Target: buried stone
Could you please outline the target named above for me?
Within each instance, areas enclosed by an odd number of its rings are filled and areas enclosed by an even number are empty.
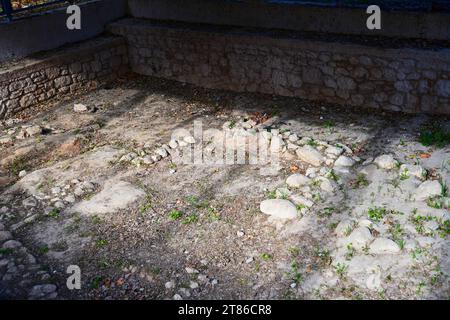
[[[291,202],[287,200],[281,199],[270,199],[268,200],[264,200],[260,205],[260,209],[263,213],[282,219],[290,219],[297,218],[298,214],[296,206]]]

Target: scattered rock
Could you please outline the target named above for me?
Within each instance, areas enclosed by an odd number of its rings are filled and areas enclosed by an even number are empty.
[[[369,252],[372,254],[391,254],[400,252],[400,247],[393,241],[389,239],[385,238],[376,238],[370,246]]]
[[[142,162],[147,165],[150,165],[154,163],[154,161],[151,156],[146,156],[142,158]]]
[[[329,146],[325,151],[325,153],[334,155],[335,156],[340,156],[344,151],[344,149],[339,147],[331,146]]]
[[[303,161],[315,166],[320,166],[325,160],[325,159],[320,152],[315,149],[312,146],[306,145],[296,150],[296,152],[297,156]]]
[[[296,205],[299,205],[304,206],[309,208],[313,206],[314,204],[311,200],[307,199],[304,197],[300,195],[291,195],[289,199]]]
[[[23,245],[18,241],[14,240],[8,240],[3,244],[2,248],[7,249],[12,249],[19,248]]]
[[[347,219],[339,222],[334,231],[337,236],[341,237],[346,236],[349,231],[351,231],[354,225],[354,221],[348,220]]]
[[[328,179],[323,177],[319,177],[321,178],[318,178],[320,182],[320,187],[323,191],[331,193],[334,192],[334,188],[333,183]]]
[[[346,156],[341,155],[335,162],[334,165],[337,166],[346,167],[350,167],[354,165],[355,163],[355,161],[353,159]]]
[[[74,104],[74,109],[73,107],[74,112],[81,113],[88,112],[89,110],[88,106],[85,105],[80,103],[76,103],[78,104]]]
[[[163,158],[167,157],[169,155],[166,149],[162,148],[157,148],[155,152]]]
[[[260,204],[260,210],[264,213],[278,218],[285,219],[292,219],[297,217],[298,215],[296,207],[294,204],[287,200],[281,199],[271,199],[265,200]]]
[[[197,274],[200,272],[196,269],[191,267],[186,267],[185,269],[188,274]]]
[[[299,136],[298,138],[297,134],[294,133],[290,135],[288,139],[290,142],[295,142],[299,140]]]
[[[41,134],[43,129],[39,126],[32,126],[30,127],[29,127],[25,130],[27,135],[31,137],[36,136]]]
[[[428,231],[434,231],[438,230],[440,226],[438,222],[434,220],[432,220],[424,223],[424,228]]]
[[[11,240],[12,238],[12,234],[8,231],[0,231],[0,243],[5,242],[3,241]]]
[[[178,144],[176,140],[172,139],[173,140],[170,140],[169,144],[168,144],[170,148],[174,149],[178,147]]]
[[[165,283],[165,288],[168,289],[172,289],[176,286],[175,285],[174,281],[170,281]]]
[[[438,180],[434,180],[432,181],[426,181],[421,184],[420,184],[415,193],[415,199],[418,201],[423,201],[431,197],[437,196],[441,195],[441,185]]]
[[[373,237],[369,229],[365,227],[359,227],[352,231],[352,232],[346,239],[345,243],[347,244],[351,243],[353,247],[357,250],[361,250],[373,240]]]
[[[289,187],[297,188],[307,184],[310,182],[310,179],[307,177],[301,174],[296,173],[291,175],[287,178],[286,182]]]
[[[398,165],[398,161],[394,159],[392,155],[380,155],[382,156],[378,156],[374,161],[374,162],[378,167],[383,169],[390,170],[396,168]]]
[[[37,206],[37,201],[36,199],[32,197],[29,197],[27,198],[22,201],[22,205],[26,208],[33,208]]]

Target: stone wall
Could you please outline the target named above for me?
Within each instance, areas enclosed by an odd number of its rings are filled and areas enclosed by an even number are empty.
[[[128,70],[128,63],[127,48],[123,39],[119,37],[100,37],[82,43],[78,45],[22,60],[16,65],[9,64],[0,69],[0,119],[10,117],[16,113],[30,107],[67,96],[83,90],[95,88],[101,83],[113,79],[118,75]]]
[[[340,104],[407,112],[423,112],[441,114],[450,114],[450,49],[420,49],[388,48],[335,41],[331,39],[317,40],[307,40],[299,38],[274,37],[254,32],[245,33],[236,29],[226,31],[202,27],[170,25],[136,19],[125,19],[110,25],[109,30],[116,34],[122,35],[127,39],[131,69],[137,73],[172,79],[205,87],[232,90],[294,96]]]

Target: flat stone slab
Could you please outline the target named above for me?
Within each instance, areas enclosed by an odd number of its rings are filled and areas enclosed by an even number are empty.
[[[137,200],[145,196],[145,192],[128,182],[115,180],[110,180],[106,182],[102,191],[94,196],[89,200],[83,201],[73,207],[70,211],[79,212],[89,215],[114,213],[121,209],[124,209]]]
[[[271,199],[265,200],[260,204],[260,209],[263,213],[282,219],[292,219],[297,217],[297,210],[295,205],[288,200],[280,199]]]

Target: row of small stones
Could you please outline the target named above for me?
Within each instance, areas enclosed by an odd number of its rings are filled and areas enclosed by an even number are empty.
[[[240,122],[235,124],[229,121],[223,124],[224,131],[232,131],[238,134],[243,131],[251,135],[256,134],[258,131],[262,133],[264,138],[268,141],[278,139],[277,143],[272,143],[273,146],[281,147],[281,152],[284,153],[289,150],[294,151],[298,148],[314,141],[318,150],[322,150],[327,149],[329,158],[325,161],[327,165],[331,165],[338,155],[344,152],[352,154],[352,150],[343,144],[338,144],[337,147],[332,146],[325,142],[307,137],[300,138],[297,134],[286,131],[278,134],[278,130],[272,129],[272,132],[264,126],[258,125],[252,119],[244,122]],[[179,147],[185,147],[196,143],[195,137],[188,135],[172,139],[166,144],[164,144],[152,151],[146,145],[144,148],[127,153],[120,158],[119,162],[124,163],[131,163],[139,167],[141,164],[150,165],[159,161],[171,155],[174,150]]]
[[[195,144],[195,140],[193,136],[188,135],[178,139],[174,139],[170,140],[168,144],[164,144],[160,147],[152,151],[146,146],[145,147],[134,152],[130,152],[122,156],[119,160],[120,163],[130,163],[139,167],[142,164],[146,165],[150,165],[158,162],[163,159],[168,157],[173,151],[179,147],[184,147],[190,145]]]
[[[35,257],[23,246],[21,242],[14,240],[11,232],[6,230],[4,224],[0,223],[0,243],[2,250],[0,254],[0,273],[2,285],[4,291],[2,295],[9,297],[14,297],[21,296],[21,290],[27,290],[29,299],[53,299],[58,296],[57,287],[53,284],[44,282],[50,279],[50,275],[38,264]],[[44,284],[35,284],[43,280]]]

